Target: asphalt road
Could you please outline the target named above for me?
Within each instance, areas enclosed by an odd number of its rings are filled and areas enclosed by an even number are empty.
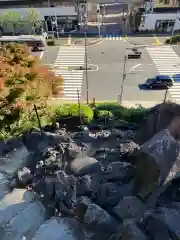
[[[59,50],[59,46],[54,46],[50,47],[48,46],[44,52],[40,51],[41,52],[32,52],[32,55],[35,56],[41,57],[40,58],[43,64],[53,64],[55,61]]]
[[[88,47],[88,57],[90,58],[91,64],[94,64],[98,66],[98,71],[91,72],[91,71],[88,72],[89,92],[89,98],[91,101],[94,97],[98,101],[116,101],[120,92],[122,80],[124,60],[124,54],[131,50],[125,49],[133,46],[121,41],[116,40],[112,41],[104,40],[101,44]],[[144,49],[141,49],[142,53],[142,58],[139,60],[127,60],[126,66],[126,70],[127,74],[124,84],[123,99],[125,101],[147,101],[160,102],[164,99],[165,91],[163,90],[142,90],[142,88],[139,88],[139,84],[143,84],[147,78],[153,77],[158,74],[158,72],[147,51],[145,47]],[[81,100],[86,100],[86,76],[84,73],[84,79]]]
[[[98,66],[98,71],[88,71],[89,94],[89,98],[91,101],[94,97],[98,101],[116,101],[120,92],[123,76],[122,78],[123,72],[124,58],[125,54],[132,50],[126,49],[134,47],[134,45],[124,42],[122,38],[122,40],[105,40],[101,43],[88,46],[88,58],[90,59],[90,63],[96,65],[94,69]],[[140,102],[144,101],[153,102],[160,102],[164,99],[165,91],[163,90],[145,90],[139,87],[139,85],[143,84],[147,78],[151,78],[159,74],[145,47],[144,48],[140,48],[142,52],[142,58],[137,60],[127,60],[126,65],[126,77],[124,83],[123,100],[126,101]],[[58,54],[59,47],[48,47],[46,53],[45,51],[41,59],[44,64],[53,64]],[[84,77],[82,87],[82,93],[81,100],[84,101],[86,100],[86,75],[84,71]],[[173,48],[180,56],[180,46],[173,46]],[[40,53],[33,53],[33,55],[40,55]],[[167,99],[171,100],[169,93]]]

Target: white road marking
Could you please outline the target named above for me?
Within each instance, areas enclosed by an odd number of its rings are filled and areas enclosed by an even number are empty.
[[[40,54],[39,58],[42,59],[43,55],[44,55],[44,51],[43,50]]]
[[[160,47],[155,47],[153,48],[147,47],[147,50],[152,60],[156,66],[156,67],[159,72],[159,74],[165,75],[169,75],[171,76],[175,74],[179,74],[180,72],[180,59],[177,53],[173,50],[171,46],[158,46]],[[174,82],[173,86],[169,89],[169,91],[173,99],[174,100],[178,103],[180,103],[180,82]]]
[[[134,66],[129,69],[129,72],[133,71],[137,68],[141,66],[143,64],[138,64]]]
[[[59,50],[56,60],[54,64],[54,68],[53,70],[57,76],[63,76],[64,78],[64,96],[62,100],[73,101],[77,101],[78,99],[78,91],[81,96],[82,83],[83,77],[83,70],[68,70],[69,67],[77,67],[84,66],[85,51],[85,47],[83,46],[71,46],[73,47],[65,46],[61,46]]]

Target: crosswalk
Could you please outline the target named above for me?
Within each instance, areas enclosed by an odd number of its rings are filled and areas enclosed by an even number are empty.
[[[147,47],[147,50],[156,67],[159,72],[159,74],[166,75],[173,75],[179,73],[180,73],[180,59],[176,52],[173,50],[171,46],[161,46],[157,47]],[[170,88],[169,91],[171,95],[173,100],[179,103],[180,103],[180,82],[174,82],[173,87]]]
[[[105,39],[108,40],[118,40],[126,42],[126,38],[123,37],[118,34],[107,34],[106,36],[105,34]]]
[[[59,76],[63,76],[64,80],[64,96],[62,100],[73,101],[77,101],[78,99],[78,92],[80,96],[81,94],[82,83],[83,77],[83,71],[81,70],[76,70],[72,69],[77,67],[84,66],[85,50],[84,46],[61,46],[59,50],[56,60],[54,64],[54,69],[55,75]]]

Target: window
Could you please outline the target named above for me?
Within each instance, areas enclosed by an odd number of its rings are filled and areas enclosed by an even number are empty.
[[[174,26],[175,22],[175,20],[157,20],[155,26],[155,30],[159,32],[171,32]]]

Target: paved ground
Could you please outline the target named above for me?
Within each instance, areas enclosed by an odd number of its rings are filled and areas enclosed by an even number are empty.
[[[98,65],[99,70],[94,72],[88,72],[89,90],[89,99],[93,99],[94,96],[97,101],[110,100],[117,100],[119,94],[122,81],[122,76],[124,60],[124,54],[131,50],[127,50],[131,45],[128,44],[121,41],[105,41],[102,43],[88,48],[88,56],[90,59],[92,64]],[[141,49],[142,53],[142,58],[139,60],[128,60],[126,66],[127,76],[125,80],[124,87],[123,101],[155,101],[159,102],[162,101],[166,91],[140,90],[139,85],[143,83],[148,77],[152,77],[158,74],[157,70],[148,53],[145,47],[144,49]],[[84,78],[82,94],[82,100],[86,100],[86,77],[84,73]]]
[[[129,42],[134,44],[137,45],[160,45],[164,43],[166,37],[160,37],[154,36],[155,37],[144,36],[142,37],[138,36],[140,37],[136,36],[128,36],[128,40]]]
[[[124,60],[124,55],[131,50],[127,49],[135,46],[128,43],[122,37],[121,41],[109,40],[105,40],[98,44],[88,46],[88,58],[90,59],[90,63],[96,65],[92,68],[99,71],[88,71],[89,93],[89,100],[94,98],[98,101],[111,100],[117,100],[120,91],[122,80],[122,75]],[[160,73],[162,74],[162,68],[167,71],[172,71],[170,68],[175,59],[171,55],[176,54],[176,59],[180,54],[180,46],[169,46],[169,52],[162,51],[161,46],[153,46],[149,43],[147,47],[140,48],[142,52],[142,58],[138,60],[127,60],[126,67],[126,78],[124,84],[123,101],[142,102],[159,102],[163,100],[165,94],[165,90],[144,90],[138,86],[144,83],[146,79],[154,76]],[[43,63],[54,64],[59,54],[59,47],[48,47],[46,52],[43,53],[42,59]],[[67,78],[68,91],[76,91],[77,85],[81,85],[80,77],[73,71],[73,80],[78,79],[77,84],[74,83],[73,90],[70,83],[70,74],[68,71]],[[179,83],[175,85],[174,90],[170,89],[166,99],[170,100],[176,98],[180,98],[180,88]],[[86,75],[84,70],[83,74],[83,78],[81,100],[86,101]],[[74,63],[78,65],[80,54],[80,50],[78,50],[77,59],[73,58]],[[173,71],[180,73],[180,65],[178,66],[174,66]],[[152,41],[152,38],[147,38],[149,42]],[[33,53],[33,55],[40,55],[40,53]],[[62,60],[65,57],[63,52]],[[163,61],[157,63],[160,59]],[[176,62],[180,60],[177,59]],[[160,65],[162,62],[162,67]],[[60,74],[59,69],[58,72]]]

